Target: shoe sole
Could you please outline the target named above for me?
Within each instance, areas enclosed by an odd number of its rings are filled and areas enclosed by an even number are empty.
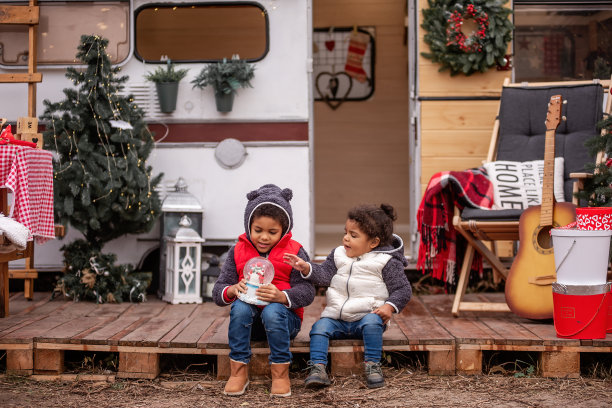
[[[316,389],[326,387],[330,385],[331,383],[330,381],[329,383],[316,381],[312,381],[310,382],[305,383],[305,388],[310,389]]]
[[[223,391],[224,395],[229,396],[239,396],[244,394],[250,382],[251,381],[247,381],[245,385],[241,391],[233,392],[229,392]]]
[[[374,389],[384,387],[385,383],[383,382],[379,383],[371,384],[367,384],[367,388],[372,389]]]

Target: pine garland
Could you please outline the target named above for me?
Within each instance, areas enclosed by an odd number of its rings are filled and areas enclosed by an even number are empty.
[[[612,206],[612,116],[606,113],[603,118],[598,124],[598,129],[604,131],[602,135],[598,135],[586,141],[585,146],[589,149],[589,153],[594,157],[600,152],[604,152],[608,159],[604,162],[597,164],[587,164],[586,169],[594,176],[585,180],[584,187],[580,192],[576,193],[577,197],[585,201],[589,207],[607,207]]]
[[[424,37],[425,43],[429,45],[431,52],[422,52],[421,55],[441,65],[439,71],[450,70],[451,77],[461,73],[468,76],[476,72],[484,72],[496,65],[507,66],[507,45],[511,40],[514,27],[508,17],[513,12],[503,6],[508,0],[428,0],[429,8],[423,10],[423,22],[421,27],[427,31]],[[478,27],[476,32],[466,36],[462,30],[463,22],[468,19],[473,19]]]

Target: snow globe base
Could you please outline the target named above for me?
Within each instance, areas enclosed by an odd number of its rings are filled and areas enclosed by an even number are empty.
[[[263,301],[257,298],[256,294],[255,293],[258,288],[258,286],[252,284],[248,282],[247,281],[246,287],[247,285],[247,292],[238,296],[238,298],[244,302],[251,304],[258,305],[268,305],[269,303],[270,302]]]

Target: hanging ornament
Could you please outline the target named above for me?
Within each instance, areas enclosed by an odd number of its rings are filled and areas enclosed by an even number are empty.
[[[350,35],[345,68],[346,73],[360,82],[367,82],[367,74],[363,68],[363,59],[369,43],[370,37],[368,34],[357,31],[356,26]]]
[[[335,46],[335,40],[329,40],[325,41],[325,46],[329,52],[333,51]]]

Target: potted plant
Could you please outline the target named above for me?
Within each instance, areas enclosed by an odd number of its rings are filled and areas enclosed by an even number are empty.
[[[161,112],[166,113],[170,113],[175,111],[178,92],[178,84],[186,75],[189,69],[182,69],[176,70],[174,64],[169,60],[168,60],[165,68],[161,66],[157,68],[154,72],[149,72],[145,75],[145,79],[154,83],[156,86]]]
[[[210,85],[214,88],[216,104],[218,112],[230,112],[232,109],[234,97],[237,92],[238,88],[252,87],[250,82],[254,76],[254,65],[240,59],[238,55],[234,55],[230,60],[224,59],[217,63],[207,64],[191,83],[193,84],[193,88],[203,88]]]

